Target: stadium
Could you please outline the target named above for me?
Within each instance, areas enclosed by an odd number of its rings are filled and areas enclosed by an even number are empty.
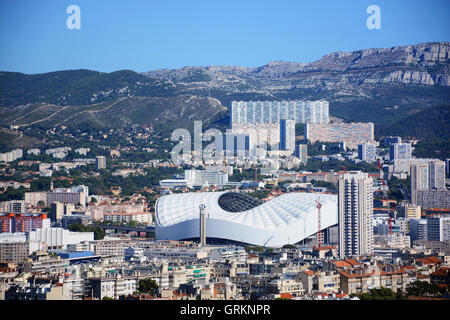
[[[243,193],[233,192],[203,192],[199,193],[186,193],[166,195],[158,199],[156,203],[155,224],[156,239],[165,240],[199,240],[199,207],[203,204],[206,208],[206,235],[207,243],[235,243],[274,247],[280,247],[286,244],[296,244],[318,233],[318,218],[317,199],[321,204],[321,229],[323,230],[334,226],[338,224],[337,196],[328,194],[308,193],[286,193],[266,202]]]

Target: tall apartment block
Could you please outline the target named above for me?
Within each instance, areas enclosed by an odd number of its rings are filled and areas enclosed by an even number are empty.
[[[339,237],[339,256],[342,258],[352,256],[364,255],[373,253],[373,180],[367,174],[360,171],[352,171],[341,176],[338,182],[339,191],[338,198],[338,215]]]
[[[392,161],[398,159],[411,159],[411,154],[412,150],[411,145],[410,143],[394,143],[390,145],[390,160]]]
[[[281,119],[280,122],[280,150],[290,151],[293,153],[295,149],[295,122],[296,121],[292,120]]]
[[[50,228],[50,219],[48,219],[46,214],[17,214],[9,213],[0,215],[0,233],[29,232],[35,229],[44,228]]]
[[[307,145],[305,144],[299,144],[295,146],[295,150],[294,155],[304,164],[308,163],[307,162]]]
[[[411,219],[409,220],[410,226],[410,233],[411,241],[422,240],[426,240],[428,239],[427,232],[427,223],[428,219]]]
[[[445,189],[445,162],[440,160],[435,160],[431,161],[427,164],[429,164],[429,171],[430,178],[429,186],[430,184],[430,189],[436,189],[438,190]]]
[[[411,165],[411,200],[412,204],[421,206],[425,209],[434,208],[446,208],[450,205],[448,199],[450,195],[448,191],[445,187],[445,164],[443,161],[436,159],[432,159],[426,162],[417,163]]]
[[[230,119],[231,125],[234,123],[279,123],[281,119],[293,120],[297,123],[329,123],[329,101],[319,100],[321,101],[255,101],[257,102],[250,101],[246,102],[240,101],[233,101],[230,110]]]
[[[375,143],[369,142],[366,143],[358,145],[358,159],[359,159],[366,162],[375,162],[376,160],[376,147]]]
[[[441,241],[450,240],[450,216],[437,216],[435,217],[427,217],[427,241]]]
[[[339,142],[337,143],[345,142],[346,147],[352,149],[356,149],[359,144],[363,144],[374,140],[374,124],[370,122],[368,123],[331,123],[327,124],[309,123],[305,124],[305,139],[309,140],[312,144],[317,141],[326,142]]]
[[[240,135],[248,135],[249,141],[250,150],[252,150],[257,146],[268,146],[272,149],[279,149],[280,143],[280,123],[233,123],[231,131],[227,130],[227,134]],[[295,126],[294,129],[294,136],[293,138],[295,142]],[[287,131],[286,134],[290,134]]]
[[[95,164],[96,170],[102,169],[105,169],[106,167],[106,158],[103,156],[98,156],[97,155]]]

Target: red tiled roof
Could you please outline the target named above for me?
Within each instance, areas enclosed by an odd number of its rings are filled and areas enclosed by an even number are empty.
[[[331,263],[333,263],[336,267],[340,268],[349,267],[351,266],[348,262],[344,261],[331,261]]]
[[[411,270],[416,269],[416,267],[412,266],[404,266],[401,268]]]
[[[442,262],[439,258],[435,257],[428,257],[427,259],[432,262],[435,263],[442,263]]]
[[[349,278],[366,277],[379,274],[382,275],[389,275],[406,273],[406,271],[402,269],[392,271],[388,271],[380,270],[378,274],[378,271],[372,271],[368,272],[367,270],[355,269],[350,269],[348,272],[343,270],[339,270],[338,272],[339,274],[345,276],[343,277]],[[354,270],[360,270],[360,273],[352,272]]]
[[[345,262],[346,262],[353,266],[357,266],[361,264],[360,263],[353,259],[346,259]]]
[[[314,272],[310,270],[306,270],[305,272],[304,270],[304,273],[311,276],[314,275]]]
[[[426,264],[439,264],[443,262],[444,261],[442,261],[436,257],[428,257],[424,258],[420,258],[415,260],[418,262],[420,262],[425,265]]]
[[[331,250],[336,248],[336,246],[324,246],[318,247],[314,246],[313,249],[316,250]]]
[[[450,268],[441,268],[437,270],[432,273],[431,274],[431,275],[436,276],[445,276],[449,277],[450,275]]]

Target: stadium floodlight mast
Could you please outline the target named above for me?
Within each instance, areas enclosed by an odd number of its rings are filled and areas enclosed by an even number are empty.
[[[206,245],[206,215],[205,213],[206,207],[204,204],[200,204],[199,209],[199,242],[202,247]]]

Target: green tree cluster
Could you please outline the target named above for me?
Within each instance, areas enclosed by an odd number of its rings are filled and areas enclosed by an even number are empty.
[[[403,300],[407,299],[407,295],[403,293],[404,292],[400,289],[396,292],[389,288],[381,287],[379,288],[370,289],[368,293],[363,293],[353,294],[349,295],[352,297],[356,297],[355,296],[362,300]]]
[[[68,226],[70,231],[81,232],[94,232],[94,240],[102,240],[105,236],[105,232],[102,228],[98,226],[84,225],[80,223],[74,223]]]
[[[442,288],[435,284],[431,284],[425,281],[415,281],[411,283],[406,287],[406,291],[409,296],[428,296],[439,297],[446,292],[446,288]]]
[[[149,279],[143,279],[139,281],[138,290],[139,292],[144,293],[149,293],[153,295],[158,289],[159,287],[155,280],[151,279],[147,278]]]

